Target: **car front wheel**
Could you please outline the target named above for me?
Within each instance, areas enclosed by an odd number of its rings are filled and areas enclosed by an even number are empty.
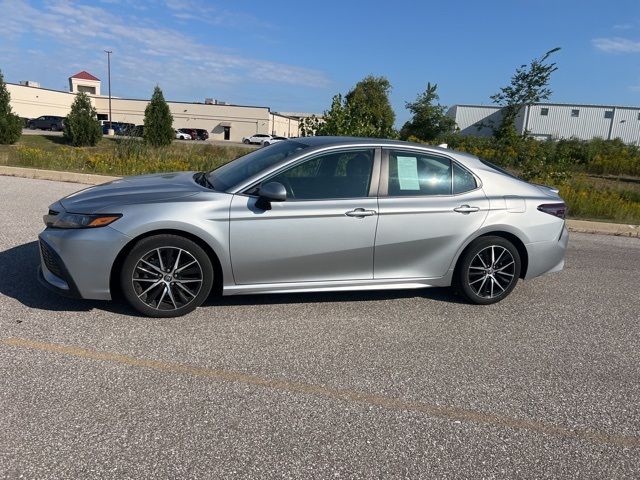
[[[210,258],[198,244],[186,238],[177,235],[163,234],[145,238],[138,242],[125,259],[120,276],[121,287],[125,298],[131,306],[146,316],[155,317],[177,317],[192,311],[203,303],[210,293],[214,279],[214,271]]]
[[[486,305],[500,301],[510,294],[515,287],[520,276],[521,268],[521,260],[517,248],[510,242],[504,238],[495,236],[480,237],[472,242],[463,254],[456,272],[456,283],[462,294],[472,303]]]

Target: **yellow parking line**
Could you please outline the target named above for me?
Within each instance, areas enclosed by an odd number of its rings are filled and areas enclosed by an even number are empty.
[[[61,354],[70,356],[110,362],[174,373],[179,373],[268,388],[291,393],[315,395],[335,400],[356,402],[386,409],[413,412],[454,421],[463,421],[492,426],[526,430],[537,433],[627,447],[640,447],[640,437],[611,434],[583,429],[572,429],[540,421],[503,416],[469,409],[425,403],[346,389],[336,388],[313,384],[272,379],[237,372],[150,360],[113,353],[51,343],[46,343],[20,338],[8,338],[0,341],[4,345]]]

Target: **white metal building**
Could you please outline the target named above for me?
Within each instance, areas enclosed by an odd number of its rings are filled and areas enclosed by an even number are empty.
[[[628,144],[640,145],[640,107],[579,104],[539,103],[524,107],[517,116],[515,126],[519,133],[529,132],[532,137],[540,139],[563,139],[574,138],[588,140],[597,137],[605,139],[619,139]],[[493,134],[490,125],[499,125],[502,117],[500,108],[493,106],[471,105],[453,105],[446,114],[455,120],[462,135],[487,136]]]

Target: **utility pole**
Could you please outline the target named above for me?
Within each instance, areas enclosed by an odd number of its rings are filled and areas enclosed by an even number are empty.
[[[111,89],[110,68],[110,55],[114,52],[107,50],[103,50],[107,53],[108,61],[108,85],[109,107],[109,131],[112,131],[112,122],[111,101]]]

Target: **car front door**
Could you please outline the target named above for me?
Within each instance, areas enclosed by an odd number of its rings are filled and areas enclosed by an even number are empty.
[[[271,202],[270,209],[257,208],[259,184],[233,196],[230,212],[230,251],[235,284],[251,284],[353,280],[372,279],[374,242],[377,220],[377,192],[380,163],[380,149],[348,149],[316,155],[298,162],[262,180],[261,184],[277,182],[285,186],[288,195],[285,202]]]
[[[374,278],[436,278],[445,275],[457,251],[464,241],[481,227],[488,213],[489,203],[474,175],[461,165],[445,156],[416,151],[392,150],[383,151],[379,204],[379,217],[375,245]]]

